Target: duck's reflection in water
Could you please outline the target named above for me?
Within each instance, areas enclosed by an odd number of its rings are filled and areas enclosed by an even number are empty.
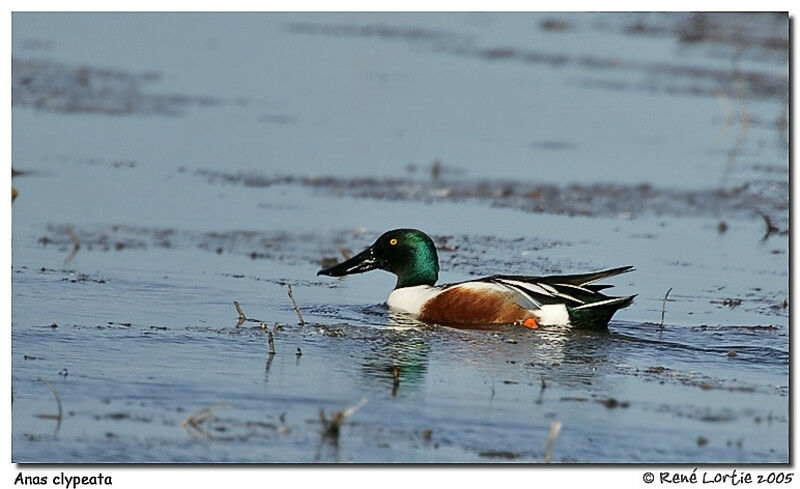
[[[491,382],[499,374],[515,382],[539,386],[544,375],[546,383],[584,388],[603,385],[606,374],[618,364],[625,361],[627,353],[610,334],[599,332],[588,332],[565,327],[532,329],[510,325],[481,329],[473,328],[469,330],[439,327],[429,338],[437,354],[438,361],[457,366],[465,377],[471,375]]]
[[[371,387],[385,388],[394,396],[419,389],[424,383],[431,364],[431,351],[435,346],[438,358],[449,366],[458,365],[464,376],[494,378],[501,370],[504,376],[514,377],[518,373],[521,381],[538,386],[543,382],[568,387],[603,389],[607,375],[617,365],[625,363],[627,349],[606,332],[598,332],[575,330],[568,327],[529,329],[513,325],[465,329],[429,325],[419,322],[407,314],[394,312],[378,306],[373,306],[370,315],[374,315],[377,333],[367,339],[361,362],[361,370]]]
[[[392,396],[396,396],[400,390],[417,389],[423,382],[428,369],[429,360],[431,327],[417,321],[407,314],[383,310],[383,320],[386,325],[381,327],[378,334],[370,340],[361,363],[361,371],[370,383],[376,382],[387,387]]]

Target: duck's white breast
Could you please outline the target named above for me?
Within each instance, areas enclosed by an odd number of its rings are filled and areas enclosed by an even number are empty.
[[[420,313],[423,305],[429,300],[441,292],[440,288],[427,285],[420,285],[422,286],[405,287],[393,290],[387,300],[387,304],[390,308],[416,315]]]

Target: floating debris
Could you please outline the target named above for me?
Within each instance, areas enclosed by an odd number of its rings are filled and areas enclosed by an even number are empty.
[[[571,24],[567,21],[559,19],[549,18],[551,19],[545,19],[541,21],[539,26],[541,30],[546,31],[567,31],[573,28]]]
[[[710,303],[717,304],[734,308],[742,304],[742,299],[734,298],[726,298],[721,301],[713,300],[710,301]]]
[[[181,428],[192,438],[194,438],[196,433],[201,434],[207,438],[212,440],[212,435],[201,426],[215,418],[215,411],[222,409],[229,409],[231,406],[227,404],[219,404],[203,408],[191,414],[180,421]]]
[[[70,114],[78,113],[112,115],[140,114],[170,116],[181,115],[189,106],[213,106],[223,104],[221,100],[213,97],[178,94],[153,94],[146,91],[143,86],[158,81],[162,76],[156,72],[136,73],[88,66],[27,59],[21,59],[14,57],[12,61],[12,105]]]
[[[483,457],[492,458],[517,459],[520,455],[520,454],[505,450],[487,450],[479,453],[479,456]]]
[[[76,274],[71,271],[69,276],[61,279],[63,281],[67,281],[71,283],[85,283],[89,282],[101,284],[105,284],[106,282],[104,279],[90,276],[82,273]]]
[[[346,336],[345,332],[342,329],[329,327],[330,326],[320,325],[318,328],[319,332],[326,336],[333,337],[342,337]]]
[[[268,332],[268,336],[269,354],[270,356],[275,355],[274,338],[274,336],[272,332]]]
[[[788,210],[785,197],[788,193],[788,182],[760,182],[729,188],[682,189],[670,187],[659,187],[649,184],[607,184],[603,183],[558,185],[497,179],[452,178],[433,180],[406,177],[397,178],[280,175],[252,172],[225,172],[200,168],[194,173],[211,184],[239,185],[250,188],[264,188],[276,186],[300,186],[356,198],[427,203],[472,201],[488,204],[496,207],[517,209],[525,212],[575,216],[636,216],[649,214],[676,216],[718,216],[724,211],[728,218],[750,218],[756,212],[768,212],[773,219],[788,223]],[[767,190],[766,185],[778,187]]]
[[[613,409],[618,407],[625,408],[629,407],[629,403],[626,401],[619,401],[613,398],[606,399],[597,401],[599,402],[609,409]]]

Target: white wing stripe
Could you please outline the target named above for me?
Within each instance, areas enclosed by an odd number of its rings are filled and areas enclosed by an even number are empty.
[[[536,308],[541,308],[543,304],[530,295],[531,291],[521,286],[511,282],[515,281],[498,281],[496,284],[506,289],[510,289],[515,293],[520,295],[524,298],[528,300]]]
[[[584,304],[586,302],[577,299],[567,294],[561,293],[554,289],[555,290],[553,294],[553,295],[567,299],[576,302],[580,304]]]
[[[616,297],[604,301],[594,302],[576,307],[575,306],[574,310],[586,309],[587,308],[604,305],[616,302],[621,302],[621,299],[626,299],[623,297]]]
[[[548,291],[537,284],[533,284],[529,283],[516,281],[514,280],[500,279],[499,281],[502,283],[512,285],[519,288],[535,293],[547,296],[553,296],[553,294]]]
[[[581,301],[567,294],[562,293],[553,287],[546,284],[540,283],[535,284],[505,279],[499,279],[499,282],[519,288],[523,289],[527,291],[551,297],[560,297],[583,305],[585,301]],[[539,302],[532,298],[530,298],[538,304]]]
[[[584,301],[581,301],[567,294],[563,293],[559,291],[555,288],[545,283],[537,282],[536,285],[547,291],[549,295],[564,298],[576,302],[580,304],[584,304]]]
[[[543,288],[552,294],[558,294],[558,292],[556,289],[549,285],[542,283],[537,283],[537,285]]]
[[[575,289],[588,293],[592,294],[596,294],[597,293],[589,289],[577,285],[569,284],[559,283],[555,285],[557,285],[561,287],[566,287]]]

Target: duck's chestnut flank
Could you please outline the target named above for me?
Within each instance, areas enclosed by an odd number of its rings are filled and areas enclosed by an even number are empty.
[[[530,312],[516,303],[512,295],[463,287],[451,287],[427,301],[420,310],[418,319],[424,322],[457,326],[469,326],[487,324],[504,324],[521,323],[532,316]]]

